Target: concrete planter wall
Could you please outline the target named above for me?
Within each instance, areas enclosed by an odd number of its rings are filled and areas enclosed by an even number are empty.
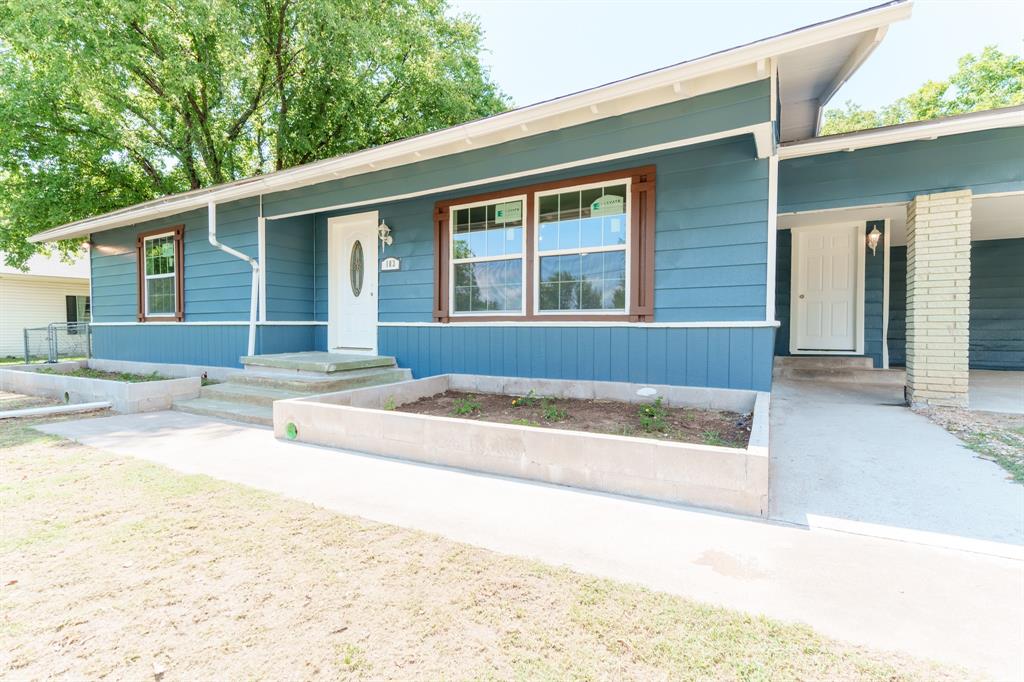
[[[134,383],[102,379],[96,379],[38,372],[40,365],[22,365],[0,370],[0,390],[30,395],[53,397],[73,403],[108,401],[115,412],[128,413],[143,412],[169,409],[174,400],[198,397],[201,381],[198,377],[194,377]],[[86,366],[91,363],[83,361],[44,365],[60,372]]]
[[[749,446],[742,449],[691,444],[405,413],[382,409],[386,404],[400,405],[449,390],[522,395],[532,389],[540,395],[645,402],[652,398],[636,395],[640,385],[626,383],[521,379],[471,375],[442,375],[407,382],[274,402],[274,425],[276,437],[287,438],[290,424],[295,426],[295,439],[304,442],[464,469],[759,516],[767,515],[769,484],[768,418],[769,395],[763,392],[652,385],[668,406],[721,409],[754,414]]]

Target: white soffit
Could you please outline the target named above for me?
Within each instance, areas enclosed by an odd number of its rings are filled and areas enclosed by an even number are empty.
[[[807,102],[828,97],[863,60],[866,37],[876,38],[890,24],[910,17],[911,2],[898,0],[873,8],[604,85],[471,122],[341,156],[209,188],[172,195],[48,230],[29,238],[34,242],[73,238],[201,208],[209,201],[223,202],[282,191],[477,149],[634,111],[768,78],[769,65],[775,60],[783,90],[781,119],[806,117]],[[791,95],[787,85],[791,69],[794,75]],[[804,122],[800,130],[814,130]]]
[[[1016,238],[1024,238],[1024,192],[992,195],[975,195],[972,206],[971,227],[971,239],[977,241]],[[907,208],[905,202],[884,205],[784,214],[778,216],[778,229],[850,222],[864,222],[870,220],[890,220],[892,246],[903,246],[906,242],[906,216]]]

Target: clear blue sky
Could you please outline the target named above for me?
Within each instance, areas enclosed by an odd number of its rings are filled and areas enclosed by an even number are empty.
[[[453,9],[478,15],[485,33],[483,60],[502,89],[512,97],[516,105],[529,104],[724,49],[882,3],[835,0],[776,1],[562,0],[452,0]],[[993,43],[1005,51],[1021,55],[1024,48],[1024,0],[916,0],[911,19],[893,25],[879,48],[832,100],[833,107],[849,99],[869,108],[884,105],[916,88],[926,81],[943,79],[954,71],[958,57]]]

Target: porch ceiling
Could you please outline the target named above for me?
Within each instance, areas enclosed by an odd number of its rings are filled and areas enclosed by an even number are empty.
[[[974,241],[1014,238],[1024,238],[1024,192],[1014,194],[985,196],[976,196],[973,201],[971,235]],[[779,214],[777,221],[778,229],[788,229],[794,227],[874,220],[889,219],[892,233],[891,246],[905,246],[906,218],[906,203],[897,203],[877,206],[785,214]]]

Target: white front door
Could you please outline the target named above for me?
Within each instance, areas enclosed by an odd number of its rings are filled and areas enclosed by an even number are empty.
[[[376,353],[378,309],[377,298],[378,275],[377,238],[378,215],[376,211],[328,219],[328,350],[336,352],[359,353]]]
[[[863,273],[864,227],[861,223],[825,226],[794,228],[792,235],[792,289],[791,352],[826,352],[863,353],[859,318],[862,314],[862,299],[857,288],[863,288]]]

